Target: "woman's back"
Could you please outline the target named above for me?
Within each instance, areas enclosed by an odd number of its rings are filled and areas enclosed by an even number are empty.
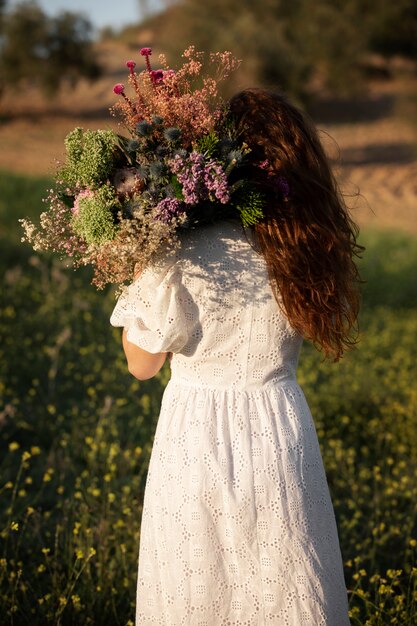
[[[262,256],[256,253],[238,222],[220,222],[185,234],[179,252],[147,272],[140,281],[129,288],[130,300],[138,298],[153,311],[146,323],[156,332],[171,336],[172,341],[179,341],[183,346],[176,345],[171,365],[173,381],[189,385],[219,388],[255,389],[270,384],[294,381],[299,351],[303,339],[292,328],[280,310],[270,287],[265,262]],[[151,288],[146,294],[146,284]]]

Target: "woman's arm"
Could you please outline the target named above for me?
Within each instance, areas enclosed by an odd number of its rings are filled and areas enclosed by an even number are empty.
[[[124,328],[122,338],[123,346],[127,361],[129,372],[139,380],[146,380],[154,376],[162,367],[166,359],[167,353],[159,353],[153,354],[146,351],[128,341],[126,331]]]

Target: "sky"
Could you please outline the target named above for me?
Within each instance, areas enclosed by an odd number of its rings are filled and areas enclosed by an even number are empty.
[[[118,29],[131,23],[136,23],[144,17],[143,13],[140,9],[141,3],[140,0],[36,0],[36,3],[49,15],[53,16],[64,10],[75,12],[82,12],[92,23],[95,28],[99,29],[108,26]],[[161,8],[164,4],[163,0],[149,0],[141,4],[148,4],[150,12],[154,12]],[[22,0],[7,0],[6,5],[10,10],[21,2]]]

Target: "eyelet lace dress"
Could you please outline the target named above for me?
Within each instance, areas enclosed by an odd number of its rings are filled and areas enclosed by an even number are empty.
[[[151,353],[173,352],[171,379],[165,389],[147,476],[142,515],[137,590],[136,626],[349,626],[348,604],[336,523],[314,424],[304,396],[296,380],[296,368],[302,340],[280,311],[271,290],[263,257],[255,252],[238,223],[226,222],[186,233],[179,251],[149,268],[122,293],[113,312],[110,324],[127,328],[127,340]]]

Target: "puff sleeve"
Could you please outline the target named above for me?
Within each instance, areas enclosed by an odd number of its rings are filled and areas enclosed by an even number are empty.
[[[186,292],[182,282],[182,273],[178,262],[170,265],[148,267],[132,284],[125,288],[118,300],[110,319],[111,325],[125,327],[128,341],[151,353],[168,352],[180,352],[187,342],[188,338],[186,319],[184,308],[186,301]]]

